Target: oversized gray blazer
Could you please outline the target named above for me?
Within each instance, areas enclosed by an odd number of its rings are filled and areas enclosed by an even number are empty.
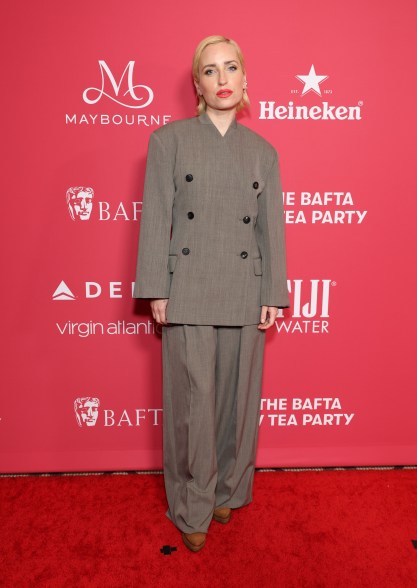
[[[172,122],[158,129],[150,135],[140,231],[136,279],[133,296],[137,298],[168,298],[167,319],[169,323],[240,326],[259,323],[261,305],[289,307],[287,286],[283,207],[277,153],[273,146],[256,133],[234,120],[223,137],[207,114],[198,117]]]

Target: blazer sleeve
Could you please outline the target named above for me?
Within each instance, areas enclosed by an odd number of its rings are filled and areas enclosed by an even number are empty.
[[[175,187],[173,175],[174,159],[172,152],[154,132],[150,136],[148,150],[145,179],[141,218],[135,283],[132,297],[139,298],[169,298],[170,281],[168,263],[172,218],[172,210],[175,191]]]
[[[282,189],[279,170],[278,155],[274,148],[274,156],[272,164],[267,176],[264,188],[258,198],[258,214],[255,231],[262,258],[261,296],[261,305],[274,306],[287,309],[290,305],[287,283],[286,258],[285,229],[282,195]]]

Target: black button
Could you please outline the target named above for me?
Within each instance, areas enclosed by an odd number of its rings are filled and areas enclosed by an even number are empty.
[[[240,258],[246,259],[248,256],[248,252],[244,251],[242,251],[240,255],[242,257]]]
[[[187,174],[185,178],[187,182],[189,182],[193,181],[193,175],[191,174]]]
[[[258,189],[259,185],[259,184],[256,180],[253,184],[253,188],[256,189]]]
[[[187,213],[187,215],[189,219],[193,219],[194,217],[194,213],[190,211],[190,212]]]
[[[182,252],[184,255],[188,255],[190,252],[189,248],[184,248],[183,247]]]
[[[245,216],[243,219],[243,222],[246,224],[250,223],[250,219],[251,220],[249,216]]]

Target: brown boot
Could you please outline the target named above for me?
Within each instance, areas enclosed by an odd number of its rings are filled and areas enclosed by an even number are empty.
[[[182,537],[183,541],[187,548],[194,552],[197,552],[203,548],[205,544],[206,540],[206,533],[199,532],[188,534],[183,532]]]
[[[225,524],[229,522],[231,517],[231,509],[226,507],[215,508],[213,515],[213,518],[218,522]]]

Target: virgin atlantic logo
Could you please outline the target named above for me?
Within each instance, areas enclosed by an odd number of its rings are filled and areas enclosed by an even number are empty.
[[[88,104],[92,105],[96,104],[105,96],[118,104],[127,108],[136,109],[144,108],[152,102],[154,97],[154,93],[150,87],[142,84],[134,84],[134,71],[135,61],[129,61],[122,74],[118,82],[107,64],[103,59],[98,61],[101,77],[101,87],[89,87],[84,90],[83,95],[83,100]],[[120,98],[130,95],[130,100],[124,101]],[[123,83],[126,76],[126,84]],[[109,93],[104,90],[108,89]]]

